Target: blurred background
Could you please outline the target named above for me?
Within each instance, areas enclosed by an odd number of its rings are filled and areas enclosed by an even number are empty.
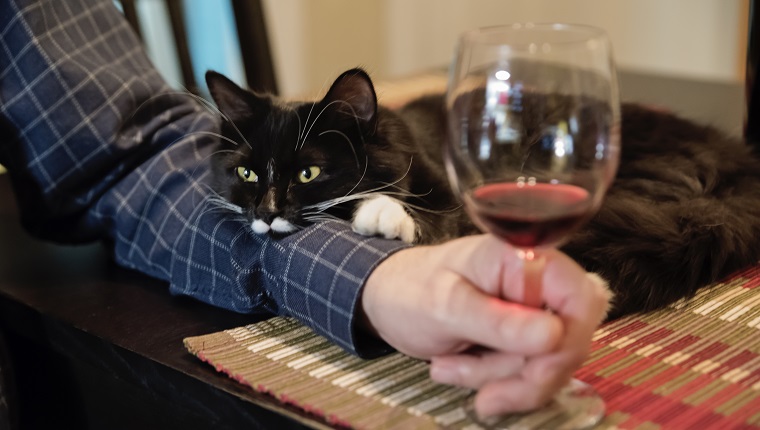
[[[701,80],[725,82],[744,80],[748,7],[748,0],[648,0],[626,1],[592,0],[366,0],[261,0],[261,5],[278,91],[283,96],[315,96],[343,70],[360,65],[367,69],[377,80],[395,79],[448,65],[458,33],[471,28],[516,22],[568,22],[594,25],[607,31],[613,43],[619,69]],[[188,46],[197,82],[202,91],[203,73],[210,68],[226,74],[242,85],[246,84],[238,39],[233,0],[133,0],[126,3],[132,4],[139,17],[139,27],[152,58],[169,82],[180,86],[183,81],[173,37],[168,4],[177,3],[185,19]],[[243,22],[241,26],[256,24]]]

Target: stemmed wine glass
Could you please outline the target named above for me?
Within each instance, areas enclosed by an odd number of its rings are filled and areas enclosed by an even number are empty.
[[[494,234],[515,248],[524,262],[523,303],[542,308],[543,250],[560,245],[595,213],[616,172],[619,153],[619,103],[616,74],[609,41],[603,30],[587,26],[558,24],[515,24],[469,31],[461,36],[452,67],[446,101],[449,119],[449,140],[444,152],[448,175],[454,189],[459,193],[472,220],[481,230]],[[604,404],[592,388],[581,381],[575,380],[556,396],[551,406],[568,419],[563,428],[585,428],[596,424],[604,413]],[[507,428],[521,418],[512,416],[491,418],[487,424],[495,428]]]

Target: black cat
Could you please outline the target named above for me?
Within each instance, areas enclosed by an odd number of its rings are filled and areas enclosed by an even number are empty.
[[[432,243],[475,231],[449,187],[441,159],[441,146],[445,137],[445,113],[440,99],[422,99],[397,112],[379,106],[371,80],[364,71],[357,69],[342,73],[321,101],[306,103],[296,102],[286,103],[269,96],[246,91],[218,73],[207,72],[207,82],[212,96],[227,121],[223,122],[224,147],[214,162],[218,182],[217,190],[228,201],[240,207],[257,233],[287,234],[318,220],[334,218],[352,220],[354,230],[367,235],[378,234],[388,238],[399,238],[407,242]]]
[[[441,149],[446,137],[446,116],[442,95],[425,96],[394,111],[379,106],[369,75],[355,68],[339,76],[323,99],[315,102],[287,102],[244,90],[220,74],[210,71],[206,77],[212,96],[224,117],[222,149],[214,161],[218,192],[250,220],[252,229],[258,233],[286,234],[323,219],[349,219],[357,232],[419,243],[433,243],[476,232],[447,182]],[[760,259],[760,162],[746,145],[713,129],[661,112],[626,103],[622,108],[622,154],[617,176],[598,214],[562,248],[588,270],[602,275],[616,295],[610,317],[659,308],[696,292],[700,288]]]

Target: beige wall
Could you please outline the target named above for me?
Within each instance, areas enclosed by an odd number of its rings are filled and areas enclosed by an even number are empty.
[[[740,77],[743,31],[742,20],[746,15],[746,0],[265,0],[265,6],[281,90],[284,95],[315,95],[342,70],[359,65],[365,67],[378,79],[397,77],[448,64],[458,33],[468,28],[522,21],[559,21],[589,24],[605,28],[610,36],[621,68],[720,81],[734,80]]]

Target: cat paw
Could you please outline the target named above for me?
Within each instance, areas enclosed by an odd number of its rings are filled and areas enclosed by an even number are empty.
[[[405,242],[410,243],[414,242],[416,235],[416,224],[412,218],[405,210],[400,202],[393,198],[384,195],[368,199],[362,202],[355,211],[352,226],[354,231],[360,234],[370,236],[375,235],[379,235],[389,239],[400,239]]]
[[[598,274],[594,272],[590,272],[586,274],[587,278],[590,282],[594,283],[600,286],[602,290],[606,300],[607,304],[605,312],[605,315],[608,315],[614,301],[615,295],[609,286],[608,282]]]

